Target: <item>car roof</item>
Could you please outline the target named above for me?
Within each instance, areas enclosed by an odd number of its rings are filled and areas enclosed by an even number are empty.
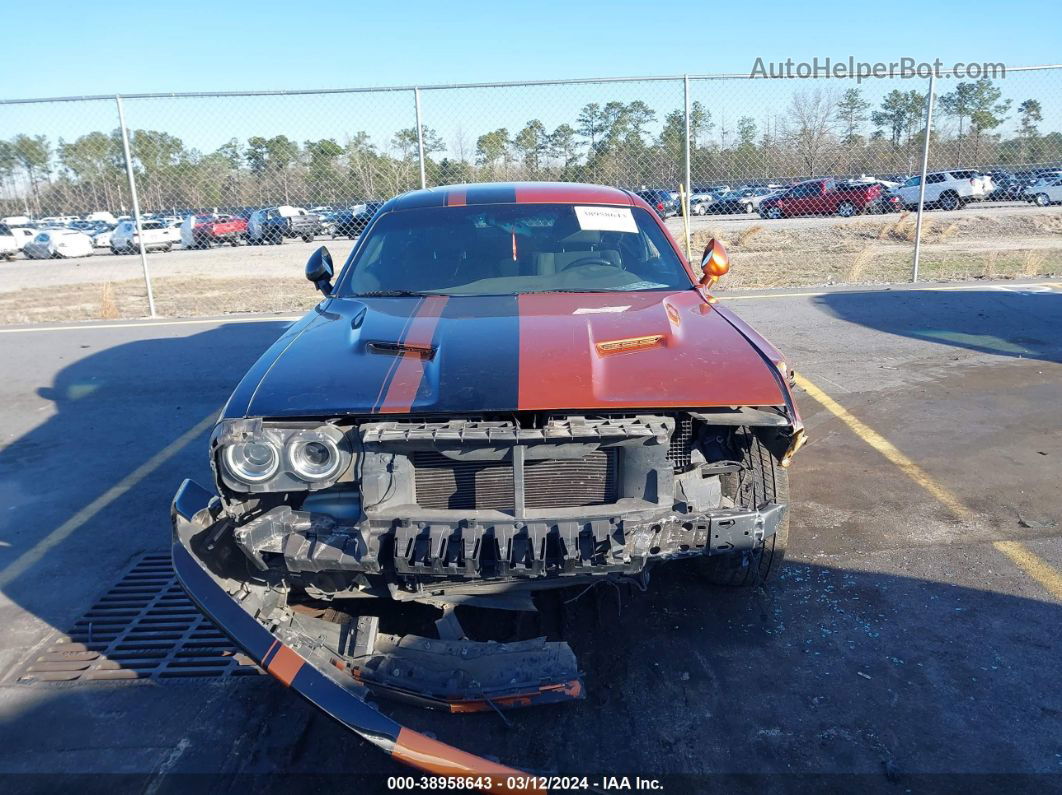
[[[589,204],[641,205],[641,201],[633,199],[629,192],[616,188],[589,184],[550,182],[512,182],[508,183],[481,183],[443,186],[413,191],[391,199],[384,204],[383,212],[430,207],[518,203]]]

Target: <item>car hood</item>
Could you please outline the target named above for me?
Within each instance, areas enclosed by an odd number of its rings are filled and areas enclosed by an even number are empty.
[[[631,409],[784,404],[784,397],[773,365],[728,318],[726,312],[692,289],[679,292],[583,293],[543,293],[514,296],[441,296],[328,300],[313,311],[278,341],[246,375],[227,406],[226,416],[309,417],[368,414],[507,412],[519,410],[581,410],[618,411]]]

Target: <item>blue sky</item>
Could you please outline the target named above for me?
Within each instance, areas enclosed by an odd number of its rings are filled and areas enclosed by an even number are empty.
[[[273,89],[550,78],[749,71],[757,55],[772,60],[854,56],[869,61],[891,61],[903,56],[942,61],[997,60],[1020,65],[1059,62],[1062,3],[1048,0],[999,4],[960,2],[710,2],[695,0],[660,3],[537,0],[533,2],[426,2],[407,0],[397,3],[236,1],[207,2],[5,2],[3,98],[125,92],[187,91],[209,89]]]
[[[1062,62],[1059,32],[1062,6],[1058,0],[991,5],[966,2],[709,2],[694,0],[666,2],[449,2],[354,3],[326,0],[193,3],[125,2],[48,2],[47,7],[8,0],[4,16],[8,34],[0,58],[4,78],[0,98],[187,91],[299,89],[672,74],[749,73],[758,56],[768,61],[854,58],[868,62],[939,58],[946,65],[973,60],[1028,65]],[[414,125],[412,98],[408,92],[235,99],[129,100],[126,105],[128,127],[168,131],[204,153],[232,139],[283,134],[297,141],[329,137],[343,143],[362,130],[383,150],[397,129]],[[657,133],[666,113],[682,106],[681,82],[424,92],[424,123],[438,132],[451,155],[472,149],[477,135],[503,125],[513,134],[530,119],[539,118],[548,129],[573,120],[584,103],[643,100],[657,113],[650,132]],[[713,114],[715,141],[733,141],[738,117],[752,116],[761,132],[785,112],[793,91],[826,81],[697,81],[691,91]],[[69,141],[89,131],[117,128],[113,101],[0,106],[0,138],[23,132]],[[1032,96],[1044,103],[1044,130],[1062,128],[1062,71],[1012,74],[999,83],[1014,106]],[[864,97],[876,106],[890,89],[925,89],[925,80],[865,81]],[[1001,133],[1011,134],[1016,121],[1013,110]],[[855,83],[831,81],[840,90]]]

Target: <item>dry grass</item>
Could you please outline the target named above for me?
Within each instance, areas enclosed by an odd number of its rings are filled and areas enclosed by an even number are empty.
[[[764,226],[760,224],[754,224],[751,226],[747,227],[740,231],[735,241],[735,246],[742,247],[746,245],[755,237],[764,232]]]
[[[858,283],[864,275],[864,271],[871,262],[875,256],[874,250],[868,245],[853,258],[844,279],[847,283]]]
[[[110,320],[120,318],[120,313],[115,299],[113,283],[107,282],[102,287],[100,293],[99,315],[100,319]]]
[[[1048,259],[1048,253],[1042,250],[1034,249],[1025,251],[1021,270],[1021,274],[1025,276],[1032,276],[1040,274],[1046,271],[1045,265]]]

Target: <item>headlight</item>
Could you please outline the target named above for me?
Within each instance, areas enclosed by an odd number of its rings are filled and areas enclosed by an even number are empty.
[[[279,469],[280,455],[275,445],[265,440],[259,441],[238,442],[224,447],[224,462],[229,474],[241,481],[248,483],[261,483],[273,477]]]
[[[292,472],[299,477],[307,481],[316,481],[327,480],[336,474],[341,462],[341,455],[335,441],[320,432],[314,431],[302,431],[295,435],[287,444],[287,460]]]
[[[224,420],[216,426],[211,443],[220,484],[234,491],[251,493],[317,490],[327,488],[342,480],[350,470],[353,458],[350,442],[343,429],[330,425],[314,427],[285,427],[281,424],[266,424],[260,418]]]

